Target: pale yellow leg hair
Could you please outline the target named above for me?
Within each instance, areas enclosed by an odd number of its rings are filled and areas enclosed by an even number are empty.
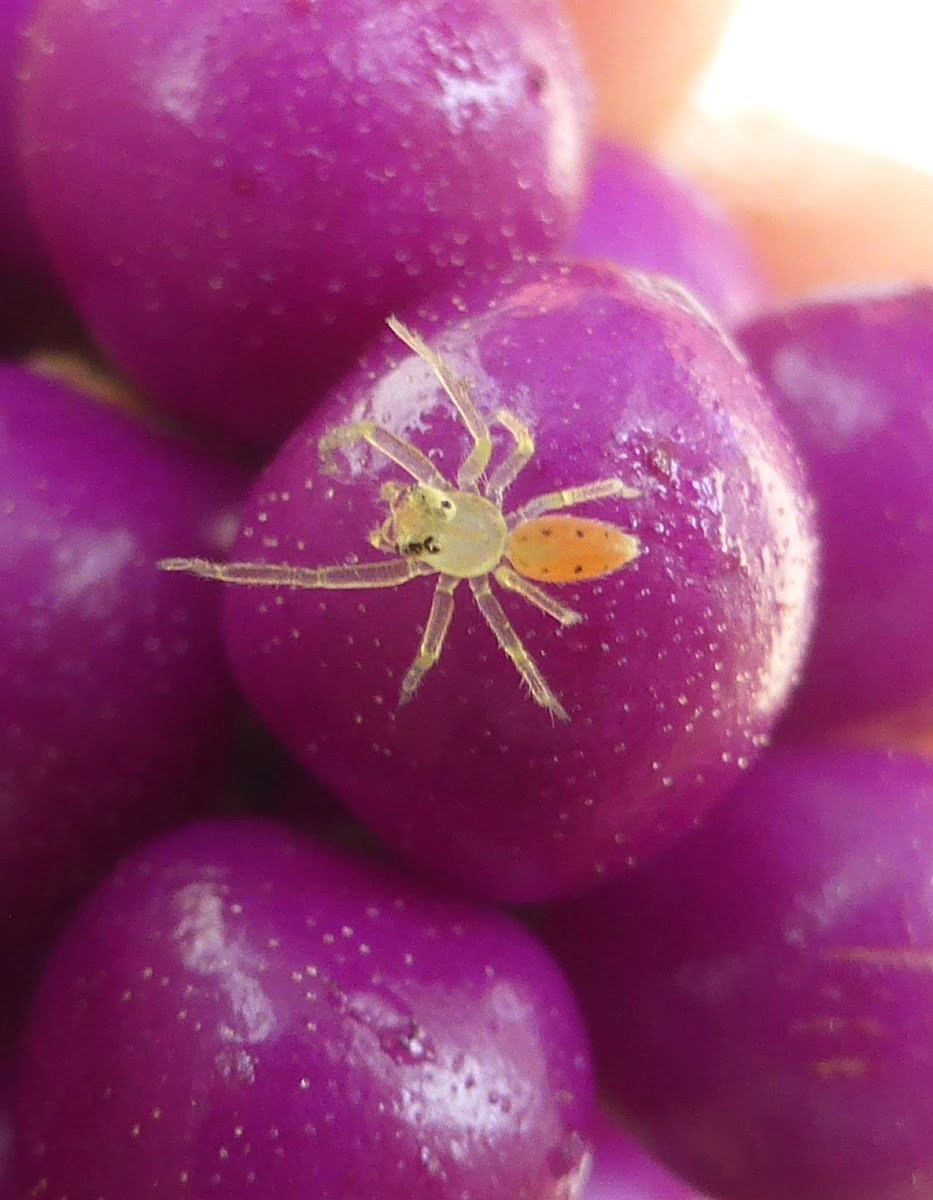
[[[505,654],[512,660],[529,689],[534,700],[562,721],[569,721],[569,716],[547,684],[490,588],[487,576],[470,578],[469,583],[478,607]]]
[[[348,447],[359,442],[366,442],[404,470],[420,483],[444,490],[449,490],[450,485],[428,458],[414,446],[372,422],[358,422],[337,427],[326,434],[319,440],[318,449],[326,471],[336,473],[335,450]]]
[[[457,577],[441,575],[436,586],[425,630],[418,653],[402,683],[398,702],[400,707],[409,702],[427,672],[437,661],[440,656],[454,610],[454,590],[461,581]]]
[[[494,470],[488,481],[485,491],[486,496],[495,504],[501,507],[502,498],[504,493],[517,477],[534,453],[535,445],[531,434],[524,423],[507,410],[500,410],[494,419],[513,436],[515,445],[508,457]]]
[[[502,564],[494,570],[494,578],[505,588],[520,595],[565,627],[579,623],[583,620],[582,615],[559,602],[534,583],[521,576],[509,566]]]
[[[510,529],[544,514],[577,505],[589,501],[617,497],[632,499],[639,497],[641,493],[625,484],[620,478],[608,478],[564,490],[546,493],[534,498],[513,513],[508,515],[507,524]]]
[[[444,360],[431,349],[418,334],[403,324],[394,315],[387,318],[388,326],[404,344],[429,365],[458,412],[475,443],[473,449],[459,469],[457,477],[458,488],[462,490],[474,489],[487,466],[492,452],[492,443],[488,427],[473,403],[465,381],[454,376]]]
[[[353,589],[382,588],[399,586],[420,575],[434,573],[433,569],[419,560],[398,558],[378,562],[310,568],[293,567],[286,564],[264,564],[243,562],[219,563],[197,558],[170,558],[159,561],[158,565],[161,570],[184,572],[203,578],[228,583],[249,586],[277,586],[308,589]]]

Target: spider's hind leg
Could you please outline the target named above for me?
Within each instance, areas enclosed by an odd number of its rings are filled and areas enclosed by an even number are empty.
[[[524,598],[536,607],[559,622],[563,627],[580,623],[583,619],[581,614],[556,600],[536,584],[520,575],[506,564],[502,564],[494,570],[494,577],[500,585]]]
[[[510,529],[547,513],[575,506],[589,501],[617,497],[628,499],[638,498],[641,494],[638,490],[631,487],[618,478],[608,478],[571,488],[543,494],[532,499],[508,517],[508,525]]]
[[[570,717],[548,685],[536,664],[522,642],[490,588],[487,577],[470,578],[470,586],[479,609],[495,636],[501,649],[513,662],[530,691],[535,702],[548,710],[561,721],[569,721]]]

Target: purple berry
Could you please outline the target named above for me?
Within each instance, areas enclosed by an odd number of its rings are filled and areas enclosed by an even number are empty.
[[[654,1160],[613,1120],[601,1115],[596,1124],[593,1149],[594,1160],[592,1173],[582,1200],[704,1200],[689,1184],[675,1176]]]
[[[235,521],[233,502],[242,484],[240,474],[154,433],[127,415],[17,367],[0,368],[0,619],[0,916],[0,945],[36,936],[134,840],[202,807],[213,796],[234,709],[234,696],[217,627],[217,599],[189,581],[170,580],[155,569],[158,558],[184,541],[204,552],[224,553]]]
[[[13,1055],[6,1043],[8,1030],[0,1022],[0,1200],[16,1200],[17,1195],[13,1175],[13,1119],[10,1106],[11,1102],[13,1068]]]
[[[819,528],[825,548],[819,616],[804,678],[787,717],[786,732],[798,735],[888,714],[918,713],[933,717],[933,425],[933,288],[916,288],[810,302],[761,317],[740,330],[741,345],[769,390],[807,465],[819,510]]]
[[[43,259],[33,231],[19,174],[15,145],[15,128],[17,74],[20,68],[20,59],[25,48],[24,31],[28,19],[36,6],[36,0],[6,0],[0,8],[0,234],[0,271],[26,277],[34,273]]]
[[[74,1200],[121,1197],[307,1200],[411,1200],[575,1200],[585,1177],[593,1100],[586,1040],[567,985],[546,952],[517,923],[426,890],[400,874],[363,863],[270,824],[230,822],[189,826],[155,843],[121,866],[69,928],[49,963],[27,1033],[17,1109],[21,1184]]]
[[[6,1063],[0,1063],[0,1200],[18,1200],[13,1173],[13,1161],[12,1157],[13,1139],[12,1119],[9,1109],[9,1081],[6,1077]]]
[[[23,1200],[14,1182],[14,1130],[12,1103],[19,1048],[25,1017],[33,995],[37,978],[42,965],[42,954],[35,948],[25,953],[3,953],[0,957],[0,1200]]]
[[[933,1097],[929,1085],[933,1040],[933,912],[930,877],[933,858],[933,762],[875,752],[770,751],[698,831],[624,880],[553,915],[548,933],[577,989],[594,1038],[596,1056],[610,1100],[654,1153],[721,1200],[902,1200],[933,1195]]]
[[[170,410],[255,442],[276,443],[374,333],[386,314],[470,272],[494,270],[529,251],[546,251],[565,237],[582,191],[584,86],[576,50],[551,0],[261,0],[231,5],[228,0],[109,0],[106,9],[67,0],[45,0],[35,25],[24,98],[23,150],[33,209],[72,297],[100,345],[145,392]]]
[[[585,258],[607,259],[627,268],[666,275],[679,282],[728,326],[749,315],[764,304],[764,281],[738,231],[713,200],[640,151],[605,139],[597,143],[592,153],[590,182],[582,213],[567,248],[569,254]]]
[[[456,303],[438,298],[413,317],[494,428],[489,480],[517,443],[495,416],[504,407],[533,433],[537,449],[502,501],[511,513],[543,493],[608,480],[605,498],[559,512],[531,529],[526,557],[540,559],[537,588],[562,609],[554,614],[492,582],[540,679],[515,669],[463,581],[441,656],[415,693],[403,679],[418,651],[437,576],[382,590],[304,590],[272,570],[264,581],[282,586],[227,589],[228,650],[255,711],[297,757],[390,845],[414,861],[483,895],[532,900],[593,884],[685,830],[727,788],[764,742],[800,663],[810,615],[813,549],[807,500],[797,460],[756,384],[721,333],[677,289],[595,265],[526,266],[503,287]],[[234,560],[308,568],[334,564],[375,563],[364,570],[402,572],[432,562],[437,540],[418,541],[411,532],[421,519],[442,521],[429,495],[404,490],[413,480],[385,455],[335,432],[344,422],[377,422],[424,453],[447,481],[455,480],[474,443],[429,367],[388,333],[355,374],[329,396],[267,469],[246,506]],[[473,500],[455,496],[454,555],[486,553],[489,527]],[[631,546],[639,538],[638,557],[603,578],[592,578],[606,544],[613,554]],[[367,545],[367,535],[387,517],[383,495],[400,514],[384,555]],[[547,559],[548,528],[559,550]],[[322,463],[320,439],[332,442]]]
[[[26,48],[24,32],[37,0],[5,0],[0,6],[0,354],[17,354],[38,344],[56,344],[63,334],[73,336],[72,320],[32,221],[16,151],[16,118],[21,60]]]

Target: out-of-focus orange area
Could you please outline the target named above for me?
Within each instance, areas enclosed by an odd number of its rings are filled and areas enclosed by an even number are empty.
[[[735,0],[565,0],[565,10],[577,33],[596,96],[596,120],[600,131],[633,143],[646,143],[668,121],[683,99],[689,87],[710,56],[735,5]]]
[[[916,753],[933,758],[933,715],[925,717],[903,718],[893,717],[842,729],[834,734],[832,739],[834,743],[852,747],[858,746]]]
[[[21,365],[36,374],[63,384],[94,401],[116,407],[155,430],[179,436],[185,436],[185,429],[150,405],[147,400],[107,366],[81,352],[69,350],[44,350],[34,352],[21,360]]]
[[[105,368],[76,353],[69,351],[48,350],[34,353],[25,359],[23,365],[37,374],[64,384],[89,397],[139,415],[147,415],[149,410],[143,400],[124,382]]]
[[[660,148],[665,157],[720,199],[749,238],[771,285],[779,295],[790,296],[837,285],[897,282],[933,282],[933,176],[915,168],[862,149],[825,141],[775,117],[755,114],[717,122],[690,113],[665,132]]]

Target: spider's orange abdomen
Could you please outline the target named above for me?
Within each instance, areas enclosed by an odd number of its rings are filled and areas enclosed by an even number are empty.
[[[520,524],[510,533],[505,555],[519,574],[533,581],[559,583],[592,580],[615,572],[637,557],[639,550],[637,539],[617,526],[597,520],[563,515],[545,515]]]

